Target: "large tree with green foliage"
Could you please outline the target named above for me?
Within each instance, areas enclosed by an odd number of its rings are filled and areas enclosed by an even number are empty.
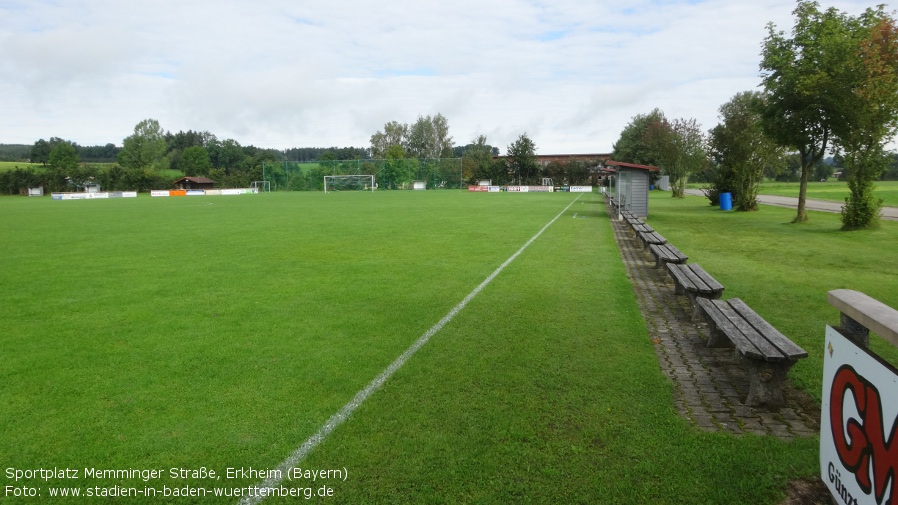
[[[671,182],[672,197],[683,198],[685,193],[685,185],[690,175],[703,169],[707,163],[707,154],[704,135],[701,129],[701,125],[693,118],[670,121],[661,113],[659,119],[649,125],[644,135],[644,141],[655,157],[656,162],[666,175],[670,176]]]
[[[801,0],[793,12],[796,18],[791,38],[768,23],[768,34],[764,41],[760,66],[763,85],[767,93],[767,99],[762,118],[764,129],[779,145],[799,151],[801,174],[797,213],[793,222],[807,221],[806,204],[807,184],[815,166],[832,147],[834,128],[840,122],[846,83],[842,77],[845,64],[856,55],[850,18],[834,8],[821,11],[817,2]]]
[[[140,122],[135,126],[134,133],[124,139],[122,149],[118,155],[119,162],[124,168],[134,170],[162,169],[162,161],[167,149],[164,133],[158,121],[154,119],[147,119]]]
[[[410,156],[418,158],[430,158],[451,157],[453,143],[449,131],[448,121],[443,115],[438,113],[434,116],[419,116],[416,122],[411,125],[408,130],[408,150]]]
[[[76,148],[72,143],[66,141],[62,141],[55,144],[48,156],[49,173],[50,175],[49,181],[52,190],[57,191],[62,191],[67,189],[68,184],[67,180],[73,180],[76,184],[82,181],[74,181],[78,173],[79,160]]]
[[[876,221],[879,205],[872,195],[873,183],[885,168],[884,145],[895,135],[898,113],[898,41],[894,20],[881,7],[867,10],[859,16],[850,16],[833,8],[821,11],[817,2],[801,0],[794,12],[796,20],[791,39],[770,24],[763,48],[761,68],[763,83],[770,96],[764,114],[764,127],[777,143],[799,151],[802,171],[796,223],[808,220],[805,208],[807,183],[816,165],[828,150],[842,151],[852,193],[843,210],[843,224],[846,229],[864,228]]]
[[[646,134],[651,125],[661,120],[665,114],[657,108],[647,114],[639,114],[633,117],[622,131],[618,140],[613,145],[612,159],[623,162],[655,166],[659,164],[656,154],[646,138]]]
[[[390,121],[384,125],[384,131],[379,131],[372,135],[370,139],[371,147],[371,156],[374,158],[386,158],[386,154],[389,147],[394,146],[399,146],[406,152],[408,148],[408,138],[409,128],[407,124],[396,122],[398,121]]]
[[[840,121],[833,126],[837,145],[841,153],[850,193],[842,210],[843,229],[850,230],[876,226],[882,201],[873,195],[874,183],[887,168],[890,159],[884,148],[895,136],[898,125],[898,29],[894,20],[879,6],[876,10],[870,9],[853,21],[857,40],[855,56],[844,63],[843,73],[846,84],[840,102]]]
[[[208,152],[205,147],[195,145],[186,148],[180,153],[178,167],[188,176],[204,176],[208,175],[212,168],[212,164]]]
[[[415,172],[417,160],[409,159],[404,149],[398,145],[391,145],[386,149],[384,166],[379,175],[378,183],[378,187],[384,189],[400,189],[410,182],[411,182]]]
[[[766,167],[777,163],[785,155],[784,149],[776,144],[763,130],[761,115],[764,105],[765,97],[763,93],[755,91],[738,93],[718,109],[721,123],[709,131],[709,152],[713,167],[710,171],[712,175],[711,187],[706,191],[713,204],[715,196],[723,192],[732,192],[734,207],[741,211],[748,211],[757,209],[757,195]]]
[[[493,179],[493,167],[495,163],[493,156],[493,148],[487,142],[487,137],[484,135],[480,135],[467,145],[463,153],[463,169],[464,179],[470,183],[474,183],[478,180],[488,180]]]
[[[536,147],[533,141],[525,133],[520,135],[518,139],[508,146],[506,159],[508,170],[517,182],[519,184],[529,184],[536,183],[540,175],[540,166],[536,154]]]

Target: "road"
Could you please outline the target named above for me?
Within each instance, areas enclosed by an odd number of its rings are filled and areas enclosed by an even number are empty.
[[[793,208],[797,208],[798,198],[770,195],[758,195],[757,200],[761,204]],[[806,199],[806,210],[822,211],[826,212],[841,213],[842,203],[822,200]],[[894,221],[898,221],[898,208],[894,207],[883,207],[881,213],[882,219]],[[701,190],[687,189],[685,194],[697,196],[705,196]]]

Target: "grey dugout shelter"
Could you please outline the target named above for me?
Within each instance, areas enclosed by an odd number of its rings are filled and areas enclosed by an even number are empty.
[[[638,217],[648,217],[648,194],[650,186],[650,173],[661,171],[658,167],[607,160],[604,166],[616,169],[616,174],[613,178],[613,192],[615,200],[620,203],[621,209],[628,210]]]

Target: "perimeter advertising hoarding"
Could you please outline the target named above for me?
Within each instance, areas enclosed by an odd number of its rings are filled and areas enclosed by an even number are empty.
[[[898,504],[898,439],[895,435],[898,428],[898,370],[874,354],[851,341],[827,325],[825,341],[820,441],[820,463],[821,477],[838,504]]]
[[[98,199],[121,198],[137,198],[137,192],[102,192],[98,193],[51,193],[51,200],[75,200]]]
[[[570,192],[587,193],[591,193],[593,189],[592,186],[570,186],[569,191]]]

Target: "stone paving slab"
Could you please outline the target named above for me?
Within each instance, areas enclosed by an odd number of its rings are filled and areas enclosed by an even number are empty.
[[[667,277],[665,268],[655,268],[653,259],[647,250],[643,249],[627,223],[616,219],[616,213],[609,208],[609,215],[622,258],[652,339],[662,372],[674,383],[674,404],[679,414],[704,430],[743,434],[748,433],[786,438],[813,436],[817,431],[818,412],[805,413],[799,405],[789,404],[784,408],[752,407],[743,404],[748,392],[747,372],[732,349],[713,349],[706,347],[708,327],[705,322],[691,322],[692,309],[687,296],[675,296],[673,282]]]

